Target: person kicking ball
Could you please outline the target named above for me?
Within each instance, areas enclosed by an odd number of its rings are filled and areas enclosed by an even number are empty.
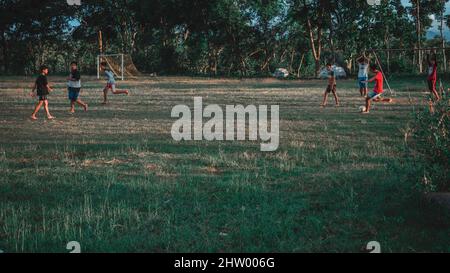
[[[375,82],[375,86],[373,91],[371,91],[367,94],[366,101],[366,106],[363,112],[362,110],[363,115],[364,114],[368,114],[370,111],[371,103],[372,101],[377,102],[392,102],[392,99],[382,99],[381,97],[384,91],[383,88],[384,79],[383,74],[378,68],[376,64],[372,64],[371,66],[370,64],[370,69],[375,75],[374,77],[367,81],[363,81],[366,83]]]

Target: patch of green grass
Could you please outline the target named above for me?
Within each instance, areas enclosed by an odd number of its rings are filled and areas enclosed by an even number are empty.
[[[90,104],[90,111],[70,115],[63,78],[50,78],[58,89],[50,96],[50,109],[58,119],[46,122],[42,111],[37,122],[28,121],[35,101],[27,96],[30,82],[0,78],[0,249],[6,252],[64,252],[68,241],[79,241],[85,252],[360,252],[369,241],[379,241],[384,252],[450,252],[450,219],[448,211],[423,202],[421,196],[413,190],[416,177],[413,162],[403,156],[403,129],[412,117],[411,110],[424,107],[425,88],[420,79],[394,80],[391,85],[398,91],[395,104],[378,104],[370,115],[363,116],[358,113],[358,106],[363,104],[354,81],[339,81],[338,92],[342,99],[342,108],[319,107],[326,82],[319,81],[280,81],[265,79],[246,80],[178,78],[174,77],[136,80],[118,84],[132,90],[131,96],[110,96],[111,104],[100,106],[102,82],[85,78],[82,98]],[[257,142],[174,142],[170,135],[172,107],[178,104],[193,105],[193,96],[202,96],[205,104],[280,104],[281,134],[279,151],[271,153],[261,153]]]

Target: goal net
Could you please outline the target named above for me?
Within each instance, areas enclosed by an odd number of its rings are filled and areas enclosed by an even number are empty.
[[[428,73],[428,58],[435,60],[438,66],[438,73],[447,73],[450,69],[450,48],[434,47],[424,48],[419,49],[415,48],[411,49],[377,49],[367,53],[368,57],[371,57],[373,62],[375,55],[378,57],[380,64],[383,68],[385,73],[389,75],[395,74],[398,75],[411,75],[424,74]]]
[[[421,49],[415,48],[371,49],[366,56],[370,58],[372,63],[377,64],[384,76],[386,87],[390,90],[391,95],[395,95],[395,91],[390,86],[389,81],[397,76],[401,76],[422,75],[424,80],[426,75],[429,76],[434,71],[434,64],[436,64],[438,79],[436,88],[438,92],[443,93],[446,89],[444,79],[448,79],[446,75],[450,69],[450,48],[446,47],[426,47]],[[354,67],[358,67],[356,63]]]
[[[106,62],[109,68],[116,76],[122,80],[126,78],[131,78],[139,76],[141,74],[138,70],[134,64],[130,55],[128,54],[111,54],[107,55],[97,55],[97,78],[100,79],[100,65],[102,62]]]

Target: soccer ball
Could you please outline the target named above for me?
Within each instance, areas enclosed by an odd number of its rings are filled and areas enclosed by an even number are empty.
[[[360,106],[359,109],[360,112],[365,112],[366,111],[366,107],[364,106]]]

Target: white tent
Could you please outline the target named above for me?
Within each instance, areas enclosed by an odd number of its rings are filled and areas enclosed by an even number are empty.
[[[283,68],[280,68],[276,69],[273,75],[274,77],[279,78],[287,78],[289,75],[289,71],[287,69]]]
[[[340,78],[346,78],[347,76],[347,75],[344,68],[334,65],[333,64],[332,68],[335,73],[335,77],[339,79]],[[319,78],[324,79],[328,78],[328,71],[325,66],[320,72],[319,77]]]

